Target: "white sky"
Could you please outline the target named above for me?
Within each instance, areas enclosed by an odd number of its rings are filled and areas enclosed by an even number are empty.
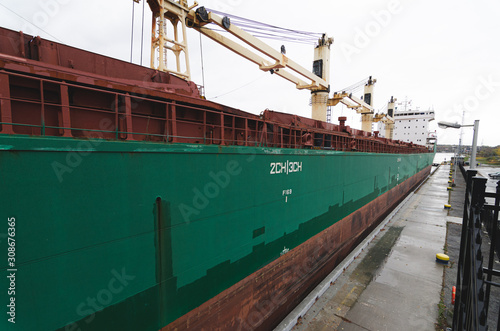
[[[198,0],[204,6],[277,26],[327,34],[335,39],[331,57],[331,81],[332,91],[340,90],[371,75],[379,81],[375,84],[374,103],[376,109],[382,109],[392,95],[401,100],[412,100],[412,105],[423,110],[434,108],[437,120],[432,122],[431,129],[437,131],[439,144],[458,144],[460,130],[437,128],[437,121],[462,122],[462,111],[466,110],[464,124],[472,124],[476,118],[480,120],[478,144],[494,146],[500,145],[500,122],[496,114],[500,109],[500,19],[500,2],[496,0],[467,1],[463,0],[420,1],[396,0],[323,1],[263,0]],[[132,0],[2,0],[0,4],[0,20],[2,26],[124,60],[130,61]],[[206,95],[208,99],[254,113],[267,109],[310,116],[309,92],[296,90],[294,85],[277,76],[262,72],[253,64],[208,39],[202,37]],[[199,34],[191,29],[188,33],[192,78],[197,84],[202,84]],[[287,56],[307,68],[312,68],[313,46],[285,43]],[[140,63],[140,50],[142,5],[135,5],[134,47],[133,62]],[[146,3],[143,64],[149,67],[150,47],[151,13]],[[337,106],[333,113],[334,123],[339,115],[348,116],[348,125],[357,128],[361,127],[360,119],[350,110]],[[463,144],[472,144],[472,128],[464,128]],[[264,39],[278,50],[283,42]]]

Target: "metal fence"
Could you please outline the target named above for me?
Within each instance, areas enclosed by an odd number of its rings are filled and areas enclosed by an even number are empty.
[[[500,197],[500,182],[497,184],[496,193],[486,193],[486,185],[487,179],[482,177],[476,177],[477,171],[469,169],[465,174],[467,184],[466,189],[461,237],[460,254],[457,269],[456,298],[453,317],[453,330],[488,330],[488,313],[497,315],[497,330],[500,330],[500,312],[489,311],[492,286],[500,287],[499,281],[500,271],[493,268],[496,247],[498,255],[498,248],[500,244],[500,234],[498,218]],[[486,262],[481,248],[483,241],[483,227],[487,230],[491,241],[490,249]],[[487,204],[485,198],[494,198],[494,204]],[[494,276],[497,282],[492,281]]]

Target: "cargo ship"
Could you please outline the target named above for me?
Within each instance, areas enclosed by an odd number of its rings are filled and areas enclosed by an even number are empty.
[[[353,129],[340,117],[339,124],[268,110],[256,115],[203,99],[196,84],[172,73],[151,69],[2,28],[0,34],[0,212],[3,222],[0,232],[0,250],[4,256],[0,271],[0,284],[4,313],[0,323],[1,330],[269,330],[276,326],[401,200],[428,176],[435,151],[426,147],[380,137],[375,133]]]

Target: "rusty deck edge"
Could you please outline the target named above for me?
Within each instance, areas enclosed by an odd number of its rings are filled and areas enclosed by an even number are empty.
[[[292,250],[219,294],[161,329],[162,331],[171,330],[268,330],[275,327],[323,280],[329,275],[374,228],[380,224],[400,202],[421,183],[426,179],[430,171],[430,166],[393,188]]]

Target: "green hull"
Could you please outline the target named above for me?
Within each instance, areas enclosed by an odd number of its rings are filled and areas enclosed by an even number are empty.
[[[337,222],[430,165],[435,154],[381,154],[251,147],[229,147],[177,144],[0,136],[0,165],[2,234],[0,248],[5,257],[0,274],[0,287],[4,293],[9,287],[7,219],[15,217],[15,321],[14,325],[4,316],[0,322],[1,330],[51,330],[65,327],[69,330],[157,330],[167,325]]]

